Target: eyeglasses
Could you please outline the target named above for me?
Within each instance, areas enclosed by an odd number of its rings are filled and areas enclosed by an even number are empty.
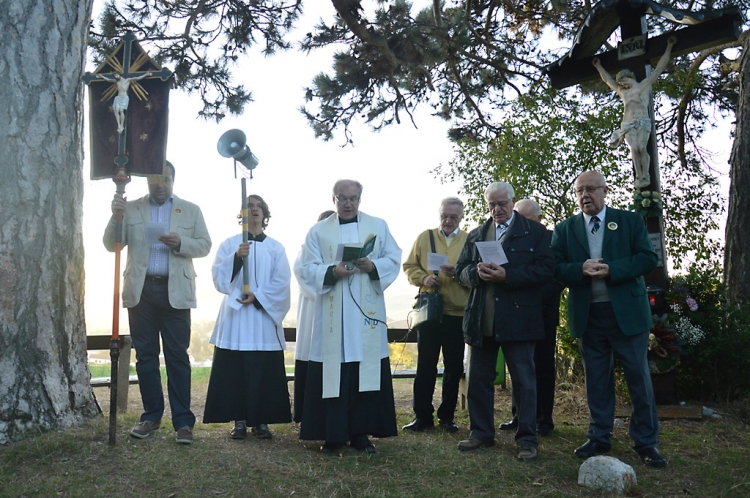
[[[596,187],[586,186],[588,187],[584,187],[575,189],[575,193],[578,195],[582,195],[584,192],[590,194],[594,193],[597,189],[602,189],[606,187],[604,186],[594,186]]]
[[[347,204],[354,205],[359,203],[360,202],[360,198],[359,197],[353,198],[344,198],[337,196],[335,196],[335,198],[338,203],[343,205]]]
[[[462,215],[447,215],[441,214],[440,217],[440,219],[444,221],[447,220],[457,221],[461,219]]]
[[[492,210],[496,207],[504,208],[508,206],[510,203],[510,201],[501,201],[497,202],[489,202],[489,206],[490,210]]]

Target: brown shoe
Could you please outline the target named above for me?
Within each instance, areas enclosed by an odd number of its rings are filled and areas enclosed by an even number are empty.
[[[536,447],[529,445],[524,445],[519,447],[518,460],[525,462],[530,462],[534,460],[538,457],[538,453]]]
[[[130,434],[133,437],[141,439],[147,438],[151,432],[158,430],[160,428],[160,424],[161,423],[147,420],[140,422],[131,429]]]
[[[193,444],[193,430],[189,426],[185,426],[177,430],[176,442],[180,444]]]
[[[495,445],[494,439],[490,440],[483,440],[471,437],[469,439],[460,441],[457,448],[461,451],[472,451],[484,447],[491,447]]]

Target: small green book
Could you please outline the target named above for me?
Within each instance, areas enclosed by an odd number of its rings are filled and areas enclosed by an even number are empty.
[[[376,239],[376,234],[369,234],[363,243],[353,244],[343,244],[343,250],[342,261],[353,261],[367,256],[374,251]]]

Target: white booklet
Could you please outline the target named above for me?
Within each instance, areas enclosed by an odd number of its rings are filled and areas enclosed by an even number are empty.
[[[169,234],[169,223],[145,223],[144,228],[146,243],[150,245],[157,243],[162,243],[158,240],[160,236]]]
[[[447,255],[431,252],[429,252],[427,260],[427,271],[439,271],[441,266],[448,264],[448,257]]]
[[[479,241],[475,243],[483,262],[488,263],[493,263],[500,265],[507,263],[508,261],[507,257],[502,247],[502,243],[499,241]]]

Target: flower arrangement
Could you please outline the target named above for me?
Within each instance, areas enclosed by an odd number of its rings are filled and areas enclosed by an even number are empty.
[[[656,217],[660,216],[662,213],[662,201],[660,195],[657,191],[652,191],[644,190],[642,191],[636,190],[633,197],[633,201],[629,208],[631,210],[641,215],[644,219]]]
[[[705,336],[705,332],[699,326],[692,324],[688,314],[698,311],[699,306],[696,300],[688,294],[687,288],[683,285],[680,280],[676,279],[669,294],[671,302],[670,307],[670,312],[660,316],[654,315],[654,325],[649,337],[648,358],[651,373],[666,373],[674,369],[678,365],[684,346],[689,345],[693,346],[699,344]]]

